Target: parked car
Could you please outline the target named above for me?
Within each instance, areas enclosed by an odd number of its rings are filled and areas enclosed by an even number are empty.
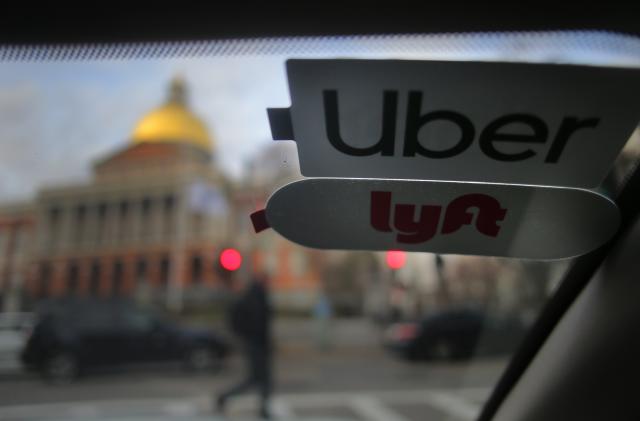
[[[221,337],[210,331],[187,328],[163,319],[150,312],[126,303],[108,301],[82,300],[77,302],[54,305],[42,312],[22,353],[22,362],[29,369],[35,369],[48,379],[57,382],[69,382],[81,373],[95,367],[122,364],[170,361],[183,361],[186,367],[196,370],[204,370],[219,366],[229,351],[229,346]]]
[[[33,313],[18,312],[8,312],[6,313],[0,313],[0,368],[5,369],[13,369],[19,367],[20,357],[20,353],[23,349],[33,327],[35,316]]]
[[[385,345],[398,355],[409,360],[450,359],[468,359],[475,355],[500,354],[512,352],[522,338],[526,330],[525,326],[517,317],[506,315],[490,315],[480,310],[470,309],[454,309],[428,316],[417,322],[409,322],[397,323],[390,326],[385,333]]]

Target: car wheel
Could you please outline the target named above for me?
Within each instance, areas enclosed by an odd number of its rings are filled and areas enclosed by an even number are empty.
[[[198,372],[210,371],[218,368],[220,365],[219,357],[214,351],[206,347],[199,346],[193,348],[187,353],[186,360],[186,364],[189,369]]]
[[[46,379],[51,382],[57,384],[67,384],[72,382],[79,375],[79,367],[76,357],[69,353],[58,353],[48,358],[45,363],[43,369],[43,373]]]

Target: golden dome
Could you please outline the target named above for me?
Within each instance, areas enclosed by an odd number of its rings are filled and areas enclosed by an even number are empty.
[[[151,143],[174,142],[191,144],[212,152],[213,143],[206,126],[195,114],[190,111],[186,103],[186,88],[183,79],[175,78],[171,84],[168,99],[165,104],[150,112],[138,122],[131,136],[133,143]]]

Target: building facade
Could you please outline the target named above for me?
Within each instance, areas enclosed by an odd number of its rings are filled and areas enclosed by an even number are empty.
[[[79,185],[57,186],[40,190],[32,203],[20,210],[10,206],[0,209],[0,216],[6,223],[0,223],[0,240],[15,242],[16,226],[28,233],[30,240],[21,246],[18,260],[15,246],[9,249],[12,254],[0,258],[0,270],[10,270],[2,279],[2,291],[18,282],[29,297],[39,298],[69,295],[88,296],[125,296],[162,303],[176,310],[191,302],[206,299],[207,293],[224,287],[218,264],[219,252],[226,247],[239,247],[252,267],[260,268],[266,265],[259,239],[252,237],[249,215],[254,209],[245,201],[247,184],[229,181],[215,166],[215,144],[206,126],[188,107],[186,87],[182,79],[172,81],[166,102],[140,120],[127,143],[117,150],[94,163],[91,182]],[[320,280],[307,253],[283,240],[268,246],[269,252],[278,255],[275,268],[269,271],[273,281],[274,292],[295,290],[313,291]],[[254,193],[265,199],[273,180],[266,180],[258,186],[253,185]],[[291,272],[290,258],[302,260],[301,269]]]

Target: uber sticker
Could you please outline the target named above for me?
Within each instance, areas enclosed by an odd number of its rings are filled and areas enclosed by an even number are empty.
[[[311,177],[334,177],[424,179],[595,187],[602,181],[617,155],[640,119],[640,101],[636,100],[640,87],[640,72],[636,69],[547,64],[381,60],[289,60],[286,65],[292,104],[290,108],[268,109],[274,140],[296,140],[302,174]]]
[[[274,193],[268,201],[266,209],[251,216],[258,231],[269,226],[288,239],[303,246],[326,249],[369,250],[398,250],[495,256],[536,259],[559,259],[580,255],[592,250],[605,242],[613,235],[619,224],[619,209],[610,199],[593,191],[571,188],[429,181],[331,179],[323,178],[297,181],[283,187]]]

